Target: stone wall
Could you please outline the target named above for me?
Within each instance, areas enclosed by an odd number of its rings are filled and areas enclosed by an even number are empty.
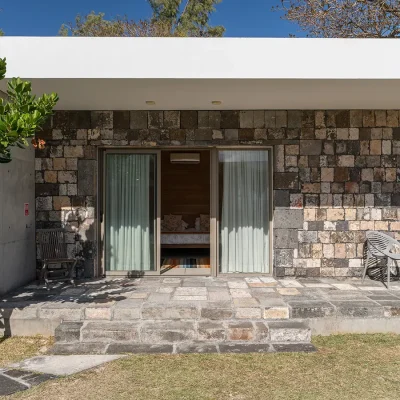
[[[96,274],[96,224],[98,148],[102,146],[141,146],[145,148],[161,145],[166,146],[271,145],[274,149],[274,269],[276,276],[335,276],[339,277],[360,276],[362,269],[361,259],[366,231],[370,229],[393,232],[397,236],[399,229],[400,181],[398,176],[400,161],[400,143],[399,110],[280,111],[249,111],[57,111],[42,135],[47,141],[46,149],[36,151],[36,202],[38,227],[68,226],[71,232],[69,236],[69,250],[78,254],[84,261],[86,275]]]

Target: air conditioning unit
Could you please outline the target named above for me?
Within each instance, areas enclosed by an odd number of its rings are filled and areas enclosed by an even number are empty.
[[[177,152],[179,153],[171,153],[170,156],[170,162],[176,164],[196,164],[200,163],[200,153],[183,153]]]

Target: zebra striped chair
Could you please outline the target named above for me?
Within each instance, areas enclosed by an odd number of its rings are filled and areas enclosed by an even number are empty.
[[[400,243],[396,240],[386,234],[380,232],[374,231],[367,231],[366,236],[367,246],[366,255],[366,259],[364,262],[364,266],[363,281],[364,281],[367,271],[370,266],[370,261],[374,258],[385,258],[387,262],[387,288],[390,289],[390,270],[393,263],[397,264],[400,259]]]

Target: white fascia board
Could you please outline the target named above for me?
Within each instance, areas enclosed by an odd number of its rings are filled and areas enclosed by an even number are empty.
[[[8,66],[7,77],[18,76],[25,78],[89,79],[93,78],[110,79],[305,79],[348,79],[352,80],[365,79],[385,79],[396,80],[400,79],[400,40],[380,39],[309,39],[241,38],[87,38],[43,37],[0,37],[0,57],[7,57]]]

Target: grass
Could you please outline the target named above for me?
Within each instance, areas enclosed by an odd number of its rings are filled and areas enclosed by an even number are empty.
[[[109,400],[124,399],[157,400],[195,400],[300,399],[304,400],[383,399],[399,399],[400,387],[400,336],[390,335],[340,335],[327,337],[317,337],[312,341],[320,349],[316,354],[263,354],[219,355],[151,355],[131,356],[103,366],[99,368],[70,377],[47,382],[28,391],[15,394],[12,399],[55,399],[59,400],[94,399],[105,398]]]
[[[11,363],[16,362],[29,357],[44,353],[47,349],[52,343],[52,339],[39,336],[33,337],[20,337],[4,338],[0,338],[0,368],[1,368]]]

